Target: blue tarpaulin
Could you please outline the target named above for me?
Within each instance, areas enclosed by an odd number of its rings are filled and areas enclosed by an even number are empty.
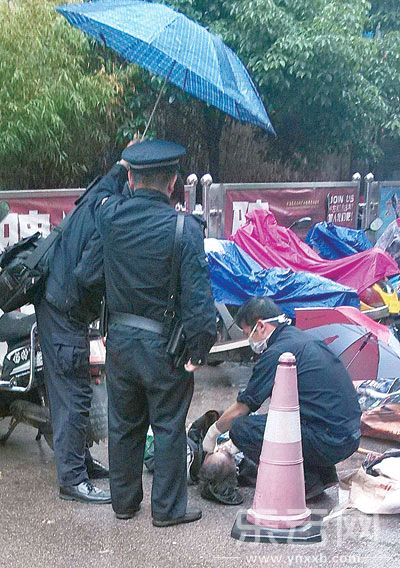
[[[205,244],[209,267],[213,294],[216,301],[230,305],[240,305],[245,301],[254,296],[267,296],[276,302],[288,316],[294,317],[294,308],[299,307],[311,307],[324,306],[328,307],[347,306],[359,307],[359,299],[356,291],[318,275],[305,272],[294,272],[290,269],[278,268],[264,269],[254,260],[234,243],[226,240],[206,239]]]
[[[335,260],[361,252],[369,249],[373,246],[367,237],[364,231],[339,226],[324,221],[313,226],[308,233],[306,239],[306,243],[314,249],[322,258],[326,259]]]

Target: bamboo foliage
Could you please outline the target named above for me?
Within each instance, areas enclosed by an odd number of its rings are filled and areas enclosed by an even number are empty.
[[[16,189],[81,185],[89,177],[99,171],[104,149],[115,141],[120,104],[123,96],[123,87],[128,75],[133,76],[133,68],[127,69],[104,60],[101,53],[85,35],[69,26],[54,10],[55,2],[47,0],[16,0],[12,2],[0,1],[0,189]]]

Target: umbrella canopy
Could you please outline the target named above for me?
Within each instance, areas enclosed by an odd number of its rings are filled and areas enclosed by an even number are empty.
[[[297,327],[303,330],[334,323],[345,323],[358,325],[362,326],[372,332],[375,337],[385,343],[390,345],[393,335],[388,327],[373,320],[367,315],[361,312],[359,309],[346,305],[347,306],[334,307],[296,308],[295,313]],[[400,347],[399,342],[395,340],[398,347],[400,352]]]
[[[340,323],[333,323],[312,328],[306,331],[315,338],[323,341],[342,361],[346,367],[353,381],[372,380],[379,378],[391,378],[400,377],[400,358],[393,349],[378,339],[375,334],[364,326]]]
[[[119,53],[122,57],[147,69],[153,73],[164,77],[184,91],[241,121],[247,122],[258,126],[273,134],[275,132],[258,93],[247,71],[236,55],[219,38],[183,15],[164,5],[140,0],[100,0],[95,2],[64,5],[56,8],[70,23]]]

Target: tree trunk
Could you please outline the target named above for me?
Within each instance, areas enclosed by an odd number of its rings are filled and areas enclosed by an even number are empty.
[[[220,142],[222,134],[222,130],[225,119],[225,116],[219,111],[211,107],[207,107],[204,109],[205,129],[205,136],[209,157],[208,155],[209,170],[214,182],[219,182],[220,158]]]

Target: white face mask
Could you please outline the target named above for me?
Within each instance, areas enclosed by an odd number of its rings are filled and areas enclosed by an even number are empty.
[[[256,341],[252,339],[252,335],[254,334],[257,327],[258,322],[257,321],[248,338],[249,344],[251,348],[256,354],[260,354],[266,350],[269,338],[275,330],[273,330],[264,338],[260,340]],[[272,318],[261,320],[264,323],[274,322],[283,323],[289,323],[290,325],[291,321],[286,315],[282,314]]]

